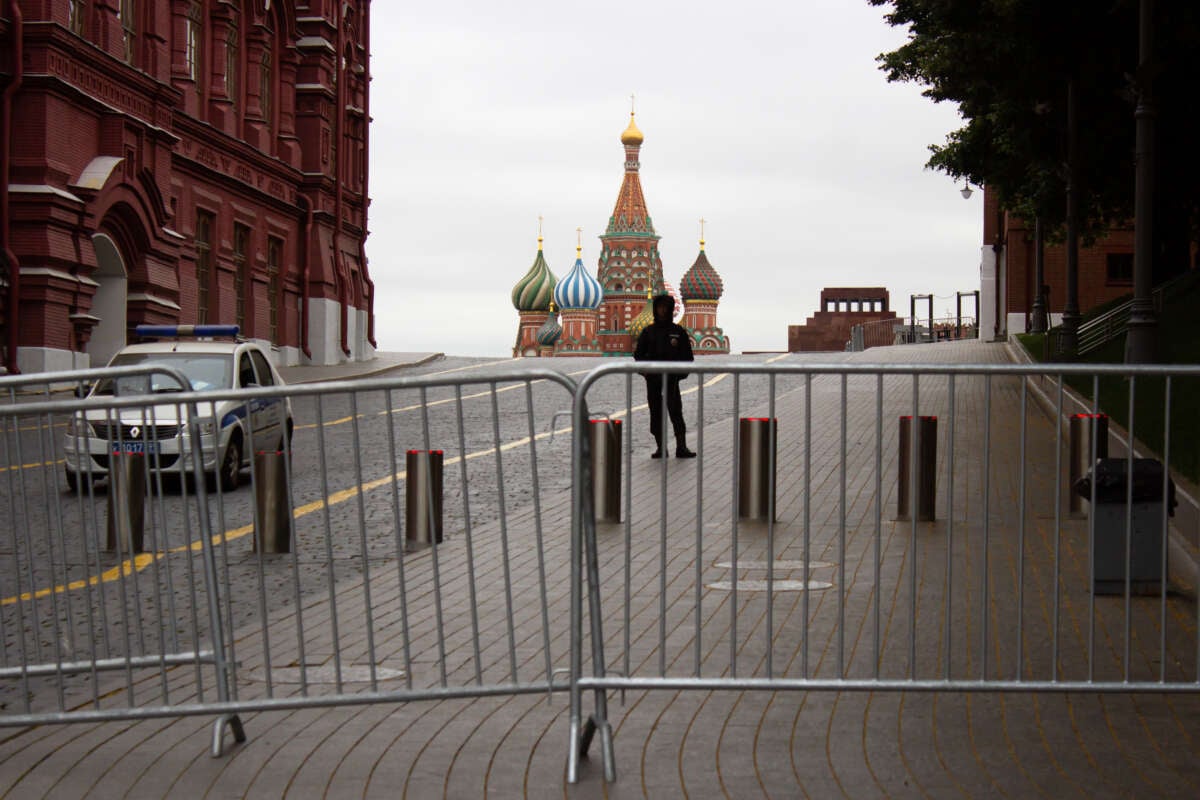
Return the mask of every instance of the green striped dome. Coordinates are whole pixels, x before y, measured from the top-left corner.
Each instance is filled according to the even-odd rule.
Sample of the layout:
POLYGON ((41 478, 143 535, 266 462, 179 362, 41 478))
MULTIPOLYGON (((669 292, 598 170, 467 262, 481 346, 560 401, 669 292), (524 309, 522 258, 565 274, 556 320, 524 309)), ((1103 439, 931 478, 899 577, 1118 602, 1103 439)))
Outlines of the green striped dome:
POLYGON ((519 311, 548 311, 556 281, 555 277, 550 270, 539 245, 537 255, 531 267, 512 289, 512 305, 519 311))

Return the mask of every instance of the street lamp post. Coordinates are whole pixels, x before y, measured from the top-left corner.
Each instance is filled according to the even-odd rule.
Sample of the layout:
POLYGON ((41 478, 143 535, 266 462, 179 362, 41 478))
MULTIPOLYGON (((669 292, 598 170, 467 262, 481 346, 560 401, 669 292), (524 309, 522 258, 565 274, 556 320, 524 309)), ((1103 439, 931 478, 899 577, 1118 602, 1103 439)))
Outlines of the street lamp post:
POLYGON ((1035 294, 1031 314, 1030 329, 1031 333, 1045 333, 1048 328, 1047 307, 1044 289, 1045 282, 1044 261, 1044 233, 1040 213, 1035 219, 1035 294))
POLYGON ((1067 94, 1067 160, 1066 211, 1066 296, 1063 310, 1061 348, 1064 353, 1073 356, 1077 353, 1080 318, 1078 295, 1079 186, 1077 126, 1077 91, 1075 77, 1068 79, 1067 94))
POLYGON ((1154 171, 1155 158, 1154 141, 1156 109, 1153 102, 1151 57, 1153 25, 1153 0, 1141 0, 1139 11, 1139 39, 1138 100, 1135 111, 1136 129, 1134 296, 1127 328, 1125 359, 1127 363, 1153 363, 1156 359, 1157 321, 1152 301, 1153 215, 1154 171))

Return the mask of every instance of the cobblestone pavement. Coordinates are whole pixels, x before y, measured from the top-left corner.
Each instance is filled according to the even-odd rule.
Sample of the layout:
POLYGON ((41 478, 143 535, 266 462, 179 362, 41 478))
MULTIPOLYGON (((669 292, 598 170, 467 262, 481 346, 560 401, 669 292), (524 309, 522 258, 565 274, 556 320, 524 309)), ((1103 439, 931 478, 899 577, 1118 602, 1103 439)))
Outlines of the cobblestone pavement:
MULTIPOLYGON (((598 535, 608 669, 637 677, 702 675, 852 677, 1021 677, 1025 680, 1101 678, 1196 675, 1196 606, 1192 586, 1174 586, 1161 610, 1158 597, 1132 600, 1134 642, 1124 642, 1120 601, 1098 604, 1091 631, 1082 521, 1070 518, 1055 529, 1053 431, 1042 412, 1023 406, 1018 380, 995 386, 986 406, 984 377, 960 378, 951 411, 945 377, 921 382, 920 412, 956 426, 954 451, 938 453, 941 472, 962 477, 939 485, 939 508, 953 508, 933 524, 896 521, 893 431, 876 429, 877 401, 888 428, 914 404, 910 378, 868 379, 844 384, 834 377, 780 378, 773 387, 780 432, 777 523, 736 522, 731 513, 733 419, 770 413, 771 386, 763 379, 705 382, 703 425, 695 378, 684 401, 701 460, 651 462, 639 380, 604 379, 589 398, 591 410, 630 419, 629 501, 624 524, 601 524, 598 535), (740 592, 736 608, 721 581, 762 579, 768 554, 776 561, 776 580, 810 577, 829 586, 804 592, 740 592), (1021 418, 1027 425, 1029 481, 1019 482, 1021 418), (877 434, 889 437, 877 489, 874 460, 877 434), (988 497, 976 491, 984 471, 992 481, 988 497), (1046 642, 1055 637, 1060 653, 1052 663, 1046 642), (1170 663, 1158 662, 1160 634, 1170 663)), ((215 760, 208 755, 211 716, 0 730, 0 794, 16 797, 126 796, 463 797, 925 797, 978 796, 1180 797, 1200 795, 1196 695, 638 690, 609 695, 619 780, 605 784, 595 743, 576 786, 565 783, 567 697, 534 693, 244 713, 248 739, 215 760)), ((446 471, 447 541, 397 560, 385 483, 309 514, 297 526, 297 559, 263 562, 242 538, 226 546, 227 589, 244 584, 265 589, 232 615, 240 695, 251 697, 296 695, 300 671, 313 694, 325 693, 340 668, 348 691, 368 689, 363 672, 372 656, 378 686, 449 687, 530 681, 567 666, 569 448, 564 437, 456 463, 446 471), (462 587, 479 592, 475 620, 462 587), (519 481, 537 474, 540 494, 519 481), (324 541, 333 558, 311 551, 324 541), (469 469, 466 487, 452 473, 469 469)), ((300 504, 376 479, 399 467, 380 442, 393 435, 404 445, 425 435, 410 392, 298 403, 297 420, 307 459, 322 451, 326 471, 305 471, 300 504)), ((544 434, 563 394, 518 386, 464 402, 466 454, 489 449, 494 425, 504 442, 544 434)), ((821 355, 808 360, 1003 362, 1008 356, 1001 344, 961 343, 821 355)), ((393 360, 405 375, 513 369, 543 363, 421 357, 393 360)), ((455 402, 429 410, 429 436, 452 460, 459 450, 455 402)), ((549 364, 575 379, 602 360, 560 359, 549 364)), ((287 375, 291 382, 348 378, 343 371, 287 375)), ((245 492, 230 499, 228 529, 250 500, 245 492)), ((191 692, 186 667, 168 676, 176 691, 191 692)), ((88 686, 67 695, 83 705, 101 691, 88 686)), ((427 403, 454 399, 445 389, 427 393, 427 403)), ((102 686, 120 700, 124 679, 102 686)))

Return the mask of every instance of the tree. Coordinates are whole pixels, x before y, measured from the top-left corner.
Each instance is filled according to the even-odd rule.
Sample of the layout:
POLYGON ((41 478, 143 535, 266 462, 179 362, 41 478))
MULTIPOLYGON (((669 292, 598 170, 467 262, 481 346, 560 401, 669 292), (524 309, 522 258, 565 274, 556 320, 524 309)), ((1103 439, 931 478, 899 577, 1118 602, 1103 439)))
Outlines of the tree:
MULTIPOLYGON (((1081 194, 1081 231, 1088 237, 1132 218, 1134 194, 1134 108, 1138 59, 1137 0, 868 0, 873 6, 889 6, 888 24, 908 27, 909 39, 903 46, 878 58, 889 80, 925 85, 924 95, 936 102, 956 102, 965 125, 932 147, 928 167, 992 188, 1004 207, 1032 221, 1037 216, 1052 229, 1064 223, 1067 144, 1066 86, 1075 90, 1079 136, 1077 186, 1081 194)), ((1200 119, 1193 99, 1200 75, 1195 52, 1200 40, 1200 4, 1192 0, 1157 0, 1155 93, 1162 132, 1157 138, 1158 158, 1155 282, 1187 268, 1187 245, 1196 226, 1200 182, 1200 119)))

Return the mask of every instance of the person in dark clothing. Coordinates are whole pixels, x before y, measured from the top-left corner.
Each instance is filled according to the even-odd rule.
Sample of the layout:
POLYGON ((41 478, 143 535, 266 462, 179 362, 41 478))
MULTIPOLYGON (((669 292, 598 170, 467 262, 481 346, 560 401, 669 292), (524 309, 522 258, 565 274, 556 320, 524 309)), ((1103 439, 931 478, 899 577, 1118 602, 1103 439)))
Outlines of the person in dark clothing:
MULTIPOLYGON (((660 295, 652 299, 653 322, 642 331, 637 341, 634 352, 634 360, 667 361, 694 361, 690 337, 685 328, 673 322, 675 300, 669 295, 660 295)), ((662 408, 664 386, 666 391, 666 403, 676 440, 676 457, 681 458, 692 458, 697 455, 686 446, 686 428, 683 416, 679 384, 686 374, 644 374, 651 420, 651 431, 658 446, 651 458, 660 458, 664 455, 662 408)))

